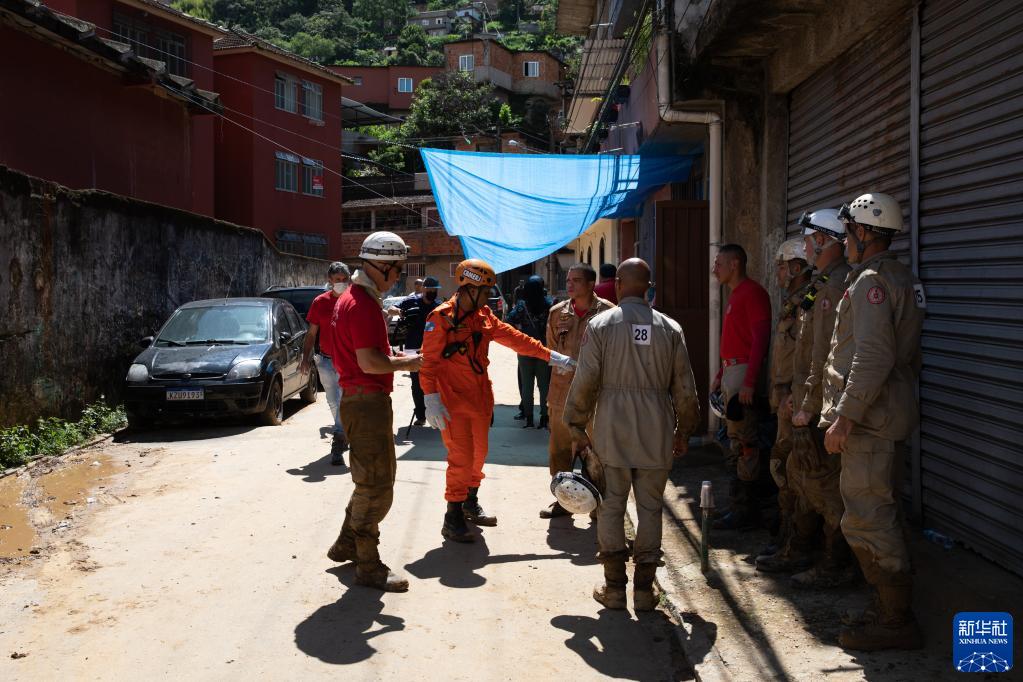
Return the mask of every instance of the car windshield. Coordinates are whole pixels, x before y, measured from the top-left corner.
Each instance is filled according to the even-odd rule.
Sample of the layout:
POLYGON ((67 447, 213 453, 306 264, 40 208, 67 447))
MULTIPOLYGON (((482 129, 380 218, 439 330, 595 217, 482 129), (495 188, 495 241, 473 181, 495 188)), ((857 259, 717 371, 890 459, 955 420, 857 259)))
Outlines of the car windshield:
POLYGON ((186 308, 177 310, 161 331, 155 342, 155 346, 177 346, 217 344, 247 345, 251 343, 263 343, 269 341, 269 320, 266 306, 219 306, 186 308))
POLYGON ((308 312, 313 300, 325 290, 309 289, 296 289, 292 290, 271 291, 263 295, 282 299, 291 303, 300 315, 304 318, 308 312))

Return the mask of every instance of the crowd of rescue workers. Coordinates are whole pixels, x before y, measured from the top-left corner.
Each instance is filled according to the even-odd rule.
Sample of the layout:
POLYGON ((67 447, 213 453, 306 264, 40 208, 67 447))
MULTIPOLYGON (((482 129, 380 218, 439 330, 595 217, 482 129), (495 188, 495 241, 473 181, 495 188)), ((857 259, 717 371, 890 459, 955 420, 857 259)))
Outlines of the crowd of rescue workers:
MULTIPOLYGON (((403 351, 391 348, 382 296, 399 282, 409 249, 397 234, 376 231, 364 240, 354 274, 340 261, 329 266, 329 289, 312 303, 302 371, 316 364, 336 424, 331 463, 342 466, 347 449, 354 487, 339 536, 327 553, 334 562, 354 562, 357 584, 402 593, 410 584, 380 561, 379 528, 392 503, 396 463, 391 393, 394 372, 410 372, 416 424, 439 428, 448 455, 442 537, 456 543, 474 542, 478 527, 495 526, 498 519, 482 509, 480 491, 495 407, 487 352, 492 341, 513 349, 519 356, 520 420, 534 427, 534 382, 540 390, 539 429, 549 429, 549 467, 556 501, 539 512, 542 519, 589 513, 597 524, 598 553, 605 577, 592 596, 607 609, 627 609, 627 562, 633 561, 633 607, 638 612, 656 608, 655 571, 661 563, 662 499, 674 458, 684 456, 700 423, 700 400, 681 325, 650 305, 651 269, 641 258, 601 267, 601 283, 593 266, 578 262, 566 272, 567 299, 553 305, 538 275, 517 288, 514 306, 502 322, 487 305, 497 274, 484 260, 466 259, 455 270, 456 292, 444 301, 437 278, 427 277, 397 307, 408 328, 403 351), (637 511, 635 539, 627 540, 623 521, 630 491, 637 511)), ((911 609, 911 571, 897 494, 904 443, 918 423, 914 387, 920 364, 920 332, 927 302, 920 282, 891 250, 892 239, 904 229, 901 205, 890 195, 869 192, 842 206, 804 213, 798 221, 799 234, 778 248, 775 273, 783 298, 774 312, 766 289, 747 275, 747 253, 735 243, 719 246, 712 273, 729 294, 721 328, 720 365, 704 400, 723 422, 725 460, 731 476, 728 505, 713 521, 716 530, 742 531, 766 524, 772 541, 756 559, 757 571, 788 574, 794 588, 824 590, 852 584, 863 577, 873 592, 869 607, 846 615, 839 644, 853 650, 921 648, 922 636, 911 609)))

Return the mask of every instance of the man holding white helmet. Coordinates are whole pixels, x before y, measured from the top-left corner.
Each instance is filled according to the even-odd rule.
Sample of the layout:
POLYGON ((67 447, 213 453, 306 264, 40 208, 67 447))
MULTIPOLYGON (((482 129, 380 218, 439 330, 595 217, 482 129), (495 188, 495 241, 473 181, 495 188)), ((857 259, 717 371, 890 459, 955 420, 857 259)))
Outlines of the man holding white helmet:
POLYGON ((348 505, 341 533, 327 555, 332 561, 356 561, 356 583, 385 591, 402 592, 408 590, 408 581, 394 574, 379 558, 379 526, 392 504, 396 467, 390 394, 393 388, 393 373, 397 371, 418 371, 422 363, 419 357, 392 356, 382 307, 382 295, 400 279, 408 248, 400 237, 390 232, 375 232, 364 240, 359 256, 364 266, 351 277, 353 285, 342 294, 335 305, 330 328, 332 357, 343 393, 340 412, 349 439, 351 475, 355 487, 348 505))
POLYGON ((588 324, 581 341, 577 368, 564 406, 564 423, 569 427, 576 453, 592 445, 586 431, 592 421, 593 449, 604 470, 605 490, 602 503, 597 509, 598 559, 603 563, 605 582, 594 590, 593 597, 609 609, 626 609, 626 561, 628 557, 623 517, 630 490, 634 492, 638 515, 634 551, 634 606, 637 611, 652 610, 657 604, 652 585, 661 556, 661 519, 664 491, 674 457, 686 454, 689 436, 698 428, 700 414, 695 382, 682 330, 676 321, 652 309, 644 298, 650 284, 650 268, 643 260, 632 258, 619 265, 615 287, 620 306, 598 314, 588 324))
POLYGON ((922 635, 911 610, 912 584, 909 553, 904 539, 898 494, 904 442, 918 425, 919 414, 915 390, 921 364, 920 338, 927 300, 920 280, 889 250, 892 238, 905 228, 899 203, 887 194, 868 193, 839 208, 839 217, 846 225, 846 255, 855 266, 847 292, 839 305, 831 350, 824 368, 821 428, 826 430, 824 445, 828 452, 841 455, 841 495, 846 508, 840 524, 867 580, 875 591, 874 606, 848 618, 838 640, 843 647, 859 650, 910 649, 922 647, 922 635))

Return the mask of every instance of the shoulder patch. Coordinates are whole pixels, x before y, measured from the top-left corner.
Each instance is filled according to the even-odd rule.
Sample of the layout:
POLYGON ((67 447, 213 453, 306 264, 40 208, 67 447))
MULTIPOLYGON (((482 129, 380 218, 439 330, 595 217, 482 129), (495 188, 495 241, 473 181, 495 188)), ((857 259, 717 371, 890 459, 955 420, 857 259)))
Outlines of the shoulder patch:
POLYGON ((424 326, 424 332, 428 332, 433 331, 436 327, 435 323, 432 321, 427 321, 424 326))
POLYGON ((870 303, 875 305, 883 303, 886 299, 886 294, 883 288, 879 286, 872 286, 867 293, 867 299, 870 303))

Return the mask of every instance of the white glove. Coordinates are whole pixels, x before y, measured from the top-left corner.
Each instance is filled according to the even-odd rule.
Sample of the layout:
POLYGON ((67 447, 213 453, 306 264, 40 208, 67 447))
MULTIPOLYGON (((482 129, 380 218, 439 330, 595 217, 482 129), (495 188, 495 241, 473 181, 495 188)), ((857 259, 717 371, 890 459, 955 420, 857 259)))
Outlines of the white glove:
POLYGON ((577 365, 576 361, 566 355, 554 351, 550 351, 550 359, 548 364, 553 367, 569 370, 574 369, 577 365))
POLYGON ((442 401, 439 393, 429 394, 424 396, 426 418, 429 424, 435 428, 443 431, 447 426, 451 418, 442 401))

